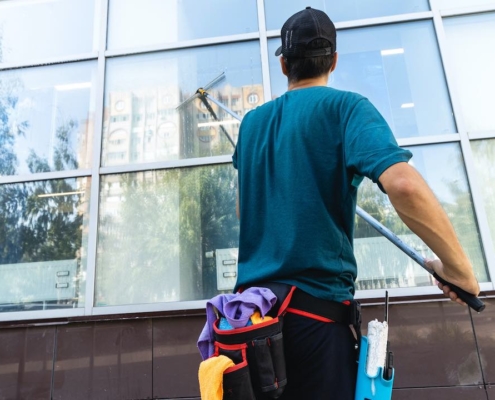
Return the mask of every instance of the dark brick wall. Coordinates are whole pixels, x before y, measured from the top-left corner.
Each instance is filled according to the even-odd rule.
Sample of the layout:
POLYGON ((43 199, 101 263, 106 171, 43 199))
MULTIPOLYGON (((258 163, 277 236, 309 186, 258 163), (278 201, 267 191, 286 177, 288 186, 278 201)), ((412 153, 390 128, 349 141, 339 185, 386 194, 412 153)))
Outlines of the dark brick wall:
MULTIPOLYGON (((195 343, 204 323, 204 316, 191 316, 162 316, 104 321, 74 322, 58 325, 17 327, 12 326, 0 328, 0 400, 103 399, 199 399, 197 371, 201 360, 195 343)), ((389 311, 389 337, 395 357, 394 400, 407 400, 411 399, 432 400, 495 400, 495 299, 486 299, 487 308, 482 314, 470 313, 468 309, 449 302, 434 302, 391 304, 389 311)), ((383 320, 383 305, 363 306, 363 321, 364 335, 369 321, 374 319, 383 320)))

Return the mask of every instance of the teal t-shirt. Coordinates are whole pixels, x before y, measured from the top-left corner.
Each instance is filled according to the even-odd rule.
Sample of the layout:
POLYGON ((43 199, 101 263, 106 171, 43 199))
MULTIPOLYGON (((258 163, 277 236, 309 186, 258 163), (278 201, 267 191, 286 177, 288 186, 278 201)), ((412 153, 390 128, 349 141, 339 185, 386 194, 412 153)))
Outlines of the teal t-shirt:
POLYGON ((241 124, 238 141, 233 157, 233 166, 238 169, 238 182, 240 214, 240 227, 237 288, 265 281, 281 282, 293 285, 319 298, 337 301, 353 299, 357 268, 353 250, 353 235, 357 188, 364 175, 376 183, 382 173, 393 164, 408 161, 412 154, 398 146, 387 123, 373 105, 361 95, 325 87, 311 87, 291 91, 247 113, 241 124))

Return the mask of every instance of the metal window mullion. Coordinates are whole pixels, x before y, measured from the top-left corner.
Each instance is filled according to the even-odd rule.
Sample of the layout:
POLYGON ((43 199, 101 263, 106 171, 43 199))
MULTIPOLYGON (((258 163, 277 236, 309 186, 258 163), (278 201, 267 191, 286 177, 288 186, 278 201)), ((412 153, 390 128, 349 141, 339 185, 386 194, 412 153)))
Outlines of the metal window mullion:
POLYGON ((98 52, 92 52, 88 53, 77 54, 69 56, 54 57, 46 58, 42 59, 32 60, 28 62, 14 63, 10 63, 0 64, 0 71, 26 68, 42 66, 61 64, 82 61, 94 60, 98 58, 98 52))
POLYGON ((495 138, 495 131, 477 131, 473 132, 468 132, 468 135, 471 140, 488 139, 490 139, 495 138))
POLYGON ((477 14, 491 12, 495 11, 495 2, 487 5, 483 5, 463 7, 448 9, 440 9, 439 11, 442 17, 458 16, 462 15, 477 14))
MULTIPOLYGON (((27 311, 4 312, 0 312, 0 321, 9 321, 32 320, 43 320, 59 318, 79 317, 84 316, 84 310, 80 308, 65 308, 67 309, 62 309, 27 311)), ((56 322, 41 322, 36 325, 61 325, 65 323, 58 321, 56 322)))
POLYGON ((103 124, 103 117, 105 86, 105 74, 106 64, 105 51, 107 38, 108 14, 109 0, 100 0, 101 14, 99 40, 98 74, 95 107, 92 168, 89 216, 88 243, 86 271, 85 310, 85 315, 89 315, 93 314, 96 270, 97 246, 98 215, 99 209, 99 195, 100 177, 99 173, 101 154, 101 147, 103 124))
POLYGON ((456 88, 456 77, 453 71, 453 64, 449 56, 447 48, 447 40, 442 18, 439 10, 434 10, 434 16, 433 21, 445 74, 447 87, 449 92, 455 119, 460 138, 461 150, 463 155, 467 178, 471 193, 475 215, 480 234, 482 245, 484 252, 489 274, 492 281, 492 288, 494 287, 495 277, 495 250, 494 248, 487 216, 479 183, 477 179, 472 151, 459 99, 459 95, 456 88))
POLYGON ((156 45, 140 46, 129 48, 114 49, 106 50, 105 53, 106 57, 114 57, 139 54, 172 50, 176 50, 206 46, 232 43, 255 40, 259 38, 259 32, 250 33, 224 36, 202 39, 197 39, 186 41, 173 42, 156 45))
POLYGON ((265 14, 264 4, 264 0, 257 0, 258 21, 259 33, 262 73, 262 77, 265 102, 269 101, 271 98, 271 88, 269 59, 267 37, 265 14))
POLYGON ((81 169, 79 170, 70 170, 47 172, 43 173, 27 174, 7 176, 0 176, 0 184, 11 184, 29 182, 42 181, 47 180, 62 179, 82 177, 89 176, 91 175, 91 169, 81 169))
MULTIPOLYGON (((349 21, 335 22, 336 31, 340 30, 356 28, 392 24, 404 22, 416 21, 432 19, 434 14, 430 11, 423 11, 423 12, 403 14, 388 16, 355 20, 349 21)), ((280 37, 280 30, 267 30, 267 37, 270 38, 280 37)))
POLYGON ((100 174, 103 175, 123 173, 129 173, 146 171, 151 170, 160 170, 193 167, 199 166, 198 167, 210 165, 223 164, 227 164, 232 163, 232 155, 222 155, 220 156, 216 156, 197 158, 191 158, 169 161, 152 162, 139 164, 126 164, 115 166, 100 167, 100 174))
POLYGON ((425 136, 405 138, 398 138, 397 141, 401 147, 422 145, 429 144, 447 143, 452 142, 456 142, 460 141, 460 136, 457 132, 453 134, 449 134, 429 136, 425 136))

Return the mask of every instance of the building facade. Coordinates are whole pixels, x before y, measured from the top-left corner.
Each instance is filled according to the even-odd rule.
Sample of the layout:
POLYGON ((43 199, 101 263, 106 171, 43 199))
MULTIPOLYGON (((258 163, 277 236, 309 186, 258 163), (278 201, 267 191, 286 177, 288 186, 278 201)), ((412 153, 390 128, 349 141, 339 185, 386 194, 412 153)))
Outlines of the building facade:
MULTIPOLYGON (((389 123, 400 145, 413 152, 412 164, 421 172, 446 210, 475 269, 488 308, 479 315, 444 300, 428 274, 357 216, 354 247, 359 268, 357 295, 364 305, 364 320, 382 319, 384 290, 390 294, 390 336, 396 359, 395 399, 495 399, 495 310, 495 139, 495 2, 482 0, 358 0, 334 2, 326 0, 216 0, 208 2, 164 0, 4 0, 0 2, 0 399, 199 399, 197 370, 200 359, 195 343, 203 325, 205 301, 234 287, 236 270, 238 223, 235 213, 236 174, 230 162, 239 127, 239 121, 212 102, 213 115, 195 94, 201 87, 241 117, 254 108, 285 93, 287 84, 274 53, 279 44, 281 24, 293 13, 309 5, 327 12, 337 27, 339 62, 328 86, 358 92, 369 98, 389 123)), ((425 257, 434 254, 400 221, 388 200, 370 181, 360 185, 358 204, 425 257)))

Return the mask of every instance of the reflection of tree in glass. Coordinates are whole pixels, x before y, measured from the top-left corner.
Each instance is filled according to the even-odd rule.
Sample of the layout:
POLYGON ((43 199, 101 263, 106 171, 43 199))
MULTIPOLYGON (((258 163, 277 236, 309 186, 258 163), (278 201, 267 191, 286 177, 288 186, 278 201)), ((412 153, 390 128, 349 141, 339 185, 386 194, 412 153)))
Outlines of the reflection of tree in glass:
MULTIPOLYGON (((56 180, 0 185, 0 258, 0 264, 10 264, 80 259, 80 252, 82 237, 82 219, 81 202, 77 187, 77 179, 60 179, 56 180), (60 195, 71 191, 74 194, 60 195)), ((28 125, 26 121, 14 126, 10 119, 17 103, 17 98, 4 90, 6 88, 0 83, 0 174, 15 175, 18 162, 14 149, 15 135, 23 134, 28 125)), ((77 162, 68 143, 69 138, 77 124, 71 120, 57 129, 56 142, 53 158, 53 170, 47 159, 39 157, 32 149, 27 161, 31 173, 46 172, 71 168, 77 168, 77 162)))
POLYGON ((235 216, 235 190, 233 186, 233 172, 230 166, 212 166, 130 174, 116 177, 108 175, 102 185, 102 208, 100 212, 100 227, 98 252, 96 300, 99 305, 129 304, 201 299, 208 297, 209 293, 216 290, 214 264, 203 256, 205 251, 237 246, 237 220, 235 216), (117 204, 111 198, 118 198, 117 204))
POLYGON ((495 179, 495 139, 488 139, 486 140, 480 140, 472 142, 473 151, 475 155, 474 160, 476 171, 477 179, 482 190, 485 209, 491 233, 493 245, 495 246, 495 186, 493 182, 495 179))
MULTIPOLYGON (((451 195, 447 197, 454 199, 449 202, 445 201, 441 201, 442 206, 447 213, 453 225, 459 239, 472 264, 478 280, 483 281, 488 281, 485 260, 482 251, 481 242, 473 208, 473 204, 470 191, 465 179, 461 179, 454 180, 445 178, 444 182, 451 195)), ((449 164, 454 166, 459 171, 458 175, 463 177, 467 176, 463 165, 458 159, 459 155, 456 154, 453 159, 449 164)), ((493 157, 490 161, 492 163, 493 157)))
MULTIPOLYGON (((227 166, 209 168, 205 168, 200 171, 202 175, 201 196, 201 210, 202 254, 213 250, 225 248, 238 248, 239 224, 235 213, 236 191, 236 186, 237 176, 234 168, 229 165, 227 166)), ((203 259, 203 298, 209 298, 217 294, 216 285, 216 266, 212 259, 203 259)))
POLYGON ((174 170, 167 173, 145 172, 116 176, 108 175, 102 182, 101 196, 102 200, 98 249, 96 300, 98 305, 115 304, 148 303, 155 301, 165 301, 169 298, 173 299, 174 281, 173 274, 179 272, 177 263, 179 250, 178 237, 178 209, 179 195, 178 190, 179 170, 174 170), (118 202, 110 201, 115 198, 118 202))
POLYGON ((14 150, 16 136, 24 135, 29 125, 27 121, 16 123, 15 118, 13 118, 18 100, 15 94, 15 90, 20 84, 18 80, 11 80, 7 82, 0 80, 0 175, 15 175, 18 164, 18 160, 14 150))
MULTIPOLYGON (((379 222, 391 230, 398 235, 411 233, 407 227, 400 219, 394 209, 387 196, 379 190, 378 186, 369 179, 365 178, 359 187, 358 194, 357 204, 364 210, 379 222)), ((356 214, 354 238, 382 236, 373 228, 363 219, 356 214)))

